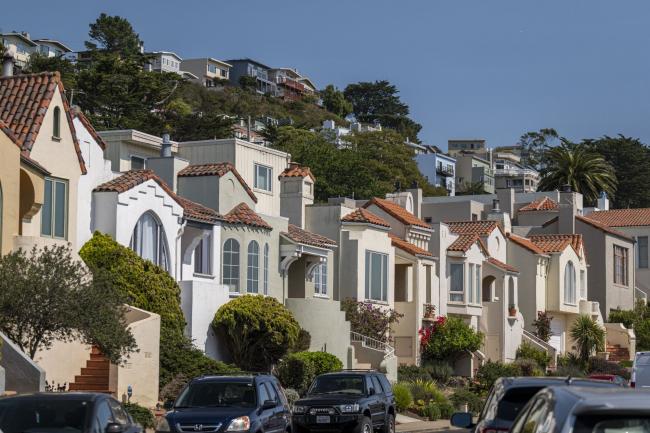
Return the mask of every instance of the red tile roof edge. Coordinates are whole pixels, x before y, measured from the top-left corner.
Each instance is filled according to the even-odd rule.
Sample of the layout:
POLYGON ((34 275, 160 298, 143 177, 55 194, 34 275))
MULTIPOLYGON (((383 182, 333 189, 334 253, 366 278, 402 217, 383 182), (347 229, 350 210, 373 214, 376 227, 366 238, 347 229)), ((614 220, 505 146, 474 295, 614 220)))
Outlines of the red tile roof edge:
POLYGON ((228 162, 221 162, 217 163, 195 164, 189 165, 178 172, 177 177, 190 177, 213 176, 221 177, 228 172, 232 172, 252 200, 257 204, 258 199, 252 190, 232 163, 228 162), (212 167, 215 169, 211 172, 202 172, 198 169, 212 167), (219 171, 224 171, 224 174, 218 175, 219 171))
POLYGON ((506 263, 502 262, 497 259, 493 257, 488 257, 487 262, 503 270, 514 273, 519 273, 519 271, 514 267, 506 263))
POLYGON ((547 255, 529 239, 521 236, 510 233, 507 237, 510 240, 521 247, 527 249, 535 254, 540 255, 547 255))
POLYGON ((374 197, 364 204, 362 208, 367 208, 374 204, 399 221, 406 225, 416 226, 422 228, 431 229, 431 226, 405 209, 389 200, 374 197))
POLYGON ((617 230, 613 229, 608 226, 597 221, 584 216, 576 215, 576 219, 582 222, 602 231, 624 239, 634 243, 635 242, 633 238, 617 230))
POLYGON ((392 234, 388 234, 391 240, 391 244, 395 247, 400 249, 412 255, 417 256, 423 256, 428 258, 432 258, 434 257, 432 253, 421 248, 407 241, 392 234))
POLYGON ((391 228, 390 224, 380 217, 375 214, 364 208, 358 208, 341 218, 341 222, 346 223, 353 223, 368 224, 377 226, 385 228, 391 228))

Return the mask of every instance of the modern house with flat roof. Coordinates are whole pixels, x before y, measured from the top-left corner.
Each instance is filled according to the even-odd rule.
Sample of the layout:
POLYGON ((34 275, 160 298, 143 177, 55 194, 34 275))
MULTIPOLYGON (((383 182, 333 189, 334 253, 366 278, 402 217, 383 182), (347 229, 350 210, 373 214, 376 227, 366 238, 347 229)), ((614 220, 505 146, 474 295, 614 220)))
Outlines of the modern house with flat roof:
POLYGON ((477 185, 482 186, 484 192, 490 194, 495 192, 495 182, 494 171, 491 162, 480 157, 476 153, 465 151, 460 151, 455 154, 456 162, 456 180, 455 188, 456 192, 460 192, 477 185))
POLYGON ((450 196, 455 195, 455 173, 456 159, 445 154, 436 146, 424 145, 424 152, 415 155, 415 160, 421 173, 432 185, 445 188, 450 196))
POLYGON ((196 77, 192 80, 206 87, 216 87, 222 85, 228 81, 230 77, 230 73, 232 65, 226 62, 210 57, 204 58, 195 58, 182 60, 180 67, 183 72, 190 73, 196 77))
POLYGON ((456 157, 458 153, 463 152, 467 152, 483 154, 487 153, 486 143, 486 139, 452 139, 448 141, 448 154, 453 157, 456 157))
POLYGON ((540 175, 538 171, 521 163, 521 157, 513 153, 507 152, 493 152, 495 184, 496 189, 512 188, 517 192, 535 192, 540 179, 540 175))
POLYGON ((236 59, 226 61, 231 65, 232 65, 230 73, 230 81, 233 85, 238 86, 240 85, 240 78, 243 76, 251 77, 256 79, 256 89, 258 93, 263 94, 277 95, 278 84, 273 81, 269 75, 270 67, 257 61, 247 58, 243 59, 236 59))

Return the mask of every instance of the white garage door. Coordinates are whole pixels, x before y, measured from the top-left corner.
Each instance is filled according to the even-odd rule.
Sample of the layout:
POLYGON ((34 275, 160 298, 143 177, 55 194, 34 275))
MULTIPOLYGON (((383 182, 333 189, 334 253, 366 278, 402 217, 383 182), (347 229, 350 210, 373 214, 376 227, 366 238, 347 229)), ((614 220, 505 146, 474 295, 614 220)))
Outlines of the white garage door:
POLYGON ((564 352, 562 334, 564 327, 564 322, 554 318, 551 322, 551 335, 549 343, 552 346, 560 353, 564 352))

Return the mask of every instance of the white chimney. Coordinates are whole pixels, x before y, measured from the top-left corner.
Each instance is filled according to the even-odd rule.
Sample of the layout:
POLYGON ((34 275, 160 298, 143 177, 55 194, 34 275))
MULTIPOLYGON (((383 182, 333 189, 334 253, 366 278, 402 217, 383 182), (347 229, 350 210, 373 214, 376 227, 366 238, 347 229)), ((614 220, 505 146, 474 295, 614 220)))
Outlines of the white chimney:
POLYGON ((5 54, 2 59, 2 77, 9 77, 13 76, 14 62, 14 61, 13 57, 7 54, 5 54))
POLYGON ((598 210, 602 211, 606 211, 609 210, 609 200, 607 195, 604 191, 602 192, 601 192, 599 197, 597 201, 597 206, 598 210))

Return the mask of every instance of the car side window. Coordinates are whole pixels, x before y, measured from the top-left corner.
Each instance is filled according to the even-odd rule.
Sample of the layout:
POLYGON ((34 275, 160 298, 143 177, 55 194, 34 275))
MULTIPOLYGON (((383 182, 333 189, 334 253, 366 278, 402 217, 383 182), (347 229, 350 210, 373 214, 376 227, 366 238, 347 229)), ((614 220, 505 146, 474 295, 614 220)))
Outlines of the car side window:
POLYGON ((382 394, 383 392, 383 390, 379 381, 377 377, 373 375, 372 378, 372 383, 376 394, 382 394))
POLYGON ((496 387, 493 387, 490 392, 487 399, 482 411, 479 417, 479 421, 484 419, 489 420, 494 419, 496 412, 497 404, 496 404, 498 400, 496 396, 498 392, 496 387))
POLYGON ((540 431, 545 422, 547 411, 547 407, 545 399, 539 397, 530 407, 530 411, 526 414, 525 419, 517 431, 521 433, 536 433, 540 431))
POLYGON ((370 393, 371 388, 372 389, 376 392, 376 390, 374 390, 374 386, 371 380, 370 376, 366 376, 365 378, 366 382, 366 388, 368 393, 370 393))
POLYGON ((269 399, 274 401, 279 404, 280 400, 273 385, 269 382, 268 382, 263 385, 267 388, 267 392, 269 395, 269 399))
POLYGON ((263 383, 258 386, 259 403, 260 405, 267 401, 271 399, 267 390, 263 383))
POLYGON ((127 414, 121 405, 117 401, 110 399, 109 404, 113 414, 116 423, 123 425, 129 425, 129 418, 127 414))
POLYGON ((283 387, 276 381, 272 382, 276 390, 279 397, 280 397, 281 401, 285 406, 289 406, 288 400, 284 391, 283 387))
POLYGON ((385 393, 389 393, 392 392, 392 388, 389 381, 388 380, 385 375, 381 374, 383 375, 378 375, 379 380, 383 388, 385 393))
POLYGON ((99 426, 100 432, 104 433, 108 424, 114 421, 112 413, 110 407, 106 401, 101 401, 97 403, 96 415, 99 426))

